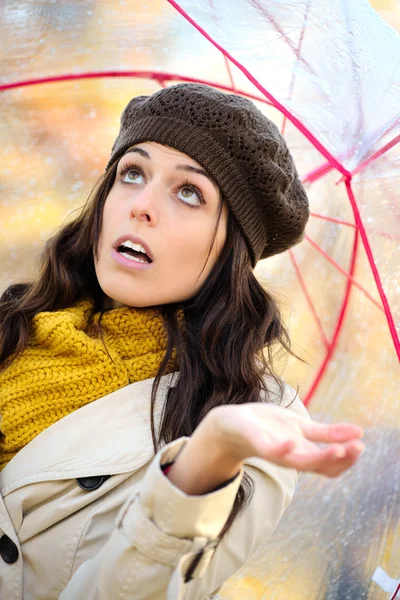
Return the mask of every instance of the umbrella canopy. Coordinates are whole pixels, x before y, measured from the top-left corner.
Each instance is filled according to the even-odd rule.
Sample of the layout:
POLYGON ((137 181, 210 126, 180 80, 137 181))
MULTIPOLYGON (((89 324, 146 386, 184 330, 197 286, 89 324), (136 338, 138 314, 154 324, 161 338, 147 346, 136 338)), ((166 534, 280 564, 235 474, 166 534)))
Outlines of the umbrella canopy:
POLYGON ((0 252, 0 287, 31 277, 35 257, 46 240, 71 212, 82 205, 106 166, 119 126, 120 113, 131 97, 182 81, 198 81, 249 97, 270 118, 277 123, 288 142, 310 199, 311 215, 304 240, 292 250, 258 263, 255 274, 280 300, 295 352, 308 362, 277 356, 276 370, 299 391, 313 418, 325 421, 350 420, 365 427, 367 449, 355 467, 335 481, 303 474, 294 500, 270 541, 221 591, 221 598, 368 599, 378 590, 371 578, 378 564, 400 579, 398 560, 400 553, 398 486, 400 479, 399 342, 400 322, 400 155, 400 37, 365 0, 205 0, 102 1, 5 0, 0 8, 1 93, 0 252))

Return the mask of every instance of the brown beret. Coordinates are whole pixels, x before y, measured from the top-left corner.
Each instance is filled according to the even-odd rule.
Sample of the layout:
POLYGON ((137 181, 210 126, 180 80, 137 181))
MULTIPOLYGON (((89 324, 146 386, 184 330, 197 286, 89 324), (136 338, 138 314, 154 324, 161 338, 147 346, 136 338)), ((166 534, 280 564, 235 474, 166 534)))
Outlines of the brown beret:
POLYGON ((230 208, 247 242, 253 266, 261 259, 283 252, 302 240, 309 215, 308 199, 285 140, 274 123, 266 117, 250 100, 238 95, 224 93, 204 84, 184 83, 165 88, 149 96, 139 96, 132 98, 121 114, 120 131, 112 147, 111 155, 105 170, 129 148, 138 142, 152 141, 172 147, 192 157, 213 177, 230 208))

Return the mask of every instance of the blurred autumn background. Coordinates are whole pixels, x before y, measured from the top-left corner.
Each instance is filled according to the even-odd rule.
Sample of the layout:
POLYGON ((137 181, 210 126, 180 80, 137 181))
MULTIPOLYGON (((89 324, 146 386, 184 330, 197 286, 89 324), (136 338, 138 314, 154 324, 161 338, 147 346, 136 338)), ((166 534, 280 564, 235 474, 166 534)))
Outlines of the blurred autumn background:
MULTIPOLYGON (((332 170, 317 181, 307 184, 312 212, 306 239, 290 253, 260 262, 255 271, 262 282, 278 296, 292 338, 293 350, 308 362, 304 365, 292 357, 277 355, 276 369, 307 401, 311 416, 322 421, 349 420, 365 427, 367 449, 356 467, 336 481, 302 475, 293 503, 264 549, 250 560, 251 571, 244 567, 220 591, 222 599, 314 600, 351 600, 388 598, 370 579, 378 564, 393 576, 400 578, 399 466, 400 462, 399 367, 385 314, 361 241, 358 248, 353 284, 343 316, 341 310, 347 289, 354 239, 352 210, 339 172, 332 170)), ((108 71, 108 52, 113 52, 112 69, 142 72, 137 77, 98 77, 17 87, 1 92, 0 112, 0 292, 11 282, 26 281, 34 274, 36 258, 47 238, 84 203, 106 166, 118 130, 120 113, 132 96, 151 93, 185 77, 231 86, 232 77, 238 90, 260 97, 260 93, 233 64, 228 68, 224 57, 185 22, 166 0, 105 2, 98 0, 75 2, 4 1, 0 7, 1 84, 46 77, 108 71), (205 55, 194 66, 190 51, 194 39, 205 55), (176 80, 151 79, 149 72, 177 74, 176 80)), ((400 238, 398 196, 400 169, 379 179, 396 152, 396 146, 355 184, 358 199, 373 186, 375 202, 392 202, 397 221, 393 236, 398 247, 400 238)), ((317 150, 275 108, 259 100, 255 104, 284 131, 301 176, 307 174, 322 162, 317 150)), ((400 4, 395 0, 374 0, 371 4, 395 30, 400 31, 400 4)), ((383 256, 392 249, 384 235, 379 248, 383 256)), ((399 292, 400 275, 397 269, 390 284, 399 292)))

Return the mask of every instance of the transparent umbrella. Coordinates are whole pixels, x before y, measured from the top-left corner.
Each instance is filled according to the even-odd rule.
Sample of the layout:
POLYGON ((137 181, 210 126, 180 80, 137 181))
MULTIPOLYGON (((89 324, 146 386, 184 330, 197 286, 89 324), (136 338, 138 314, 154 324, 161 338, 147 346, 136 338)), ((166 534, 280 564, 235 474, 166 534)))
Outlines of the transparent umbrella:
POLYGON ((400 580, 399 486, 400 482, 399 340, 400 322, 400 153, 400 36, 363 0, 197 0, 107 1, 3 0, 0 7, 1 93, 0 115, 2 168, 0 174, 0 229, 1 287, 31 277, 36 256, 44 242, 70 213, 82 205, 105 167, 119 127, 120 113, 131 97, 182 81, 200 81, 253 99, 259 108, 279 125, 288 142, 310 198, 311 215, 304 241, 287 253, 258 262, 255 274, 279 298, 295 349, 308 363, 277 356, 276 369, 294 387, 300 386, 300 395, 313 417, 323 421, 350 420, 365 427, 367 449, 355 467, 335 481, 303 474, 295 498, 272 537, 221 590, 221 598, 362 600, 389 597, 371 579, 378 565, 400 580))

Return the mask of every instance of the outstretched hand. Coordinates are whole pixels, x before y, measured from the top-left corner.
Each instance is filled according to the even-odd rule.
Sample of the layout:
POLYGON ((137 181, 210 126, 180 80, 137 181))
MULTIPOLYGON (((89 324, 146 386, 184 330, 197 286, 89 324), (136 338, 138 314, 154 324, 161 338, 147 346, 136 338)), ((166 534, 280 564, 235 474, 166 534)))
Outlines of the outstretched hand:
POLYGON ((214 434, 227 454, 241 462, 250 457, 259 457, 285 467, 322 474, 328 477, 336 477, 353 465, 364 449, 364 444, 359 440, 363 435, 363 429, 359 426, 346 423, 323 424, 298 414, 285 408, 265 403, 249 403, 241 405, 225 405, 214 408, 210 413, 211 421, 210 425, 214 428, 214 434), (322 448, 317 443, 326 443, 322 448))

